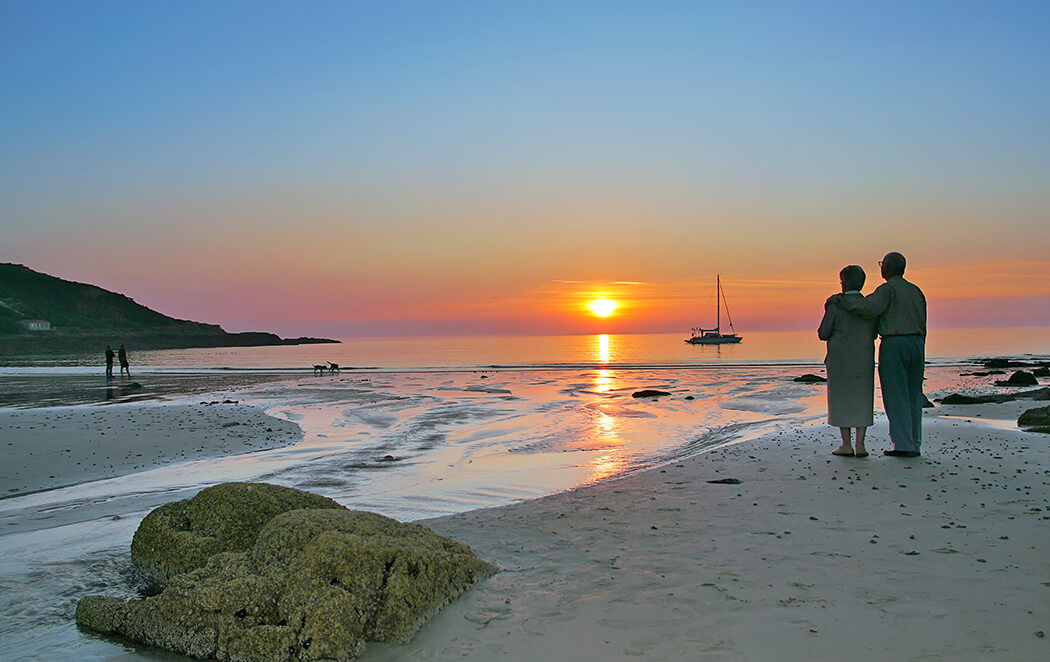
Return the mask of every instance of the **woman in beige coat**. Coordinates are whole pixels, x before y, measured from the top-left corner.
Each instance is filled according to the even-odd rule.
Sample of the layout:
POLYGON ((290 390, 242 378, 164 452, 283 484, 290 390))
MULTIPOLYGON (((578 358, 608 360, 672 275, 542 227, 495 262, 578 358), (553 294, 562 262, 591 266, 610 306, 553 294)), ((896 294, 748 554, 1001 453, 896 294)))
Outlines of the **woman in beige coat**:
MULTIPOLYGON (((840 429, 842 443, 832 454, 843 456, 867 457, 868 453, 864 444, 866 429, 873 424, 874 376, 875 355, 874 340, 876 336, 875 322, 851 314, 837 304, 829 304, 826 309, 818 331, 819 338, 827 342, 827 354, 825 360, 828 378, 827 391, 829 424, 840 429), (851 438, 851 428, 856 430, 855 443, 851 438)), ((849 265, 839 273, 843 297, 864 298, 860 291, 866 279, 863 269, 856 265, 849 265)))

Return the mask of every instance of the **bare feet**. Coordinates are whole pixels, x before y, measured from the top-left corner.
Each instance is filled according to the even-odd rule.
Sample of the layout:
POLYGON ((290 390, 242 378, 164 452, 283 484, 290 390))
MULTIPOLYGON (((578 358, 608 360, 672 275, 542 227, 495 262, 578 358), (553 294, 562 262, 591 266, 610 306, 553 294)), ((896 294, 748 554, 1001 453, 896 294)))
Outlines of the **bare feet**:
POLYGON ((853 448, 849 445, 844 444, 832 452, 833 455, 841 456, 850 457, 855 455, 853 448))

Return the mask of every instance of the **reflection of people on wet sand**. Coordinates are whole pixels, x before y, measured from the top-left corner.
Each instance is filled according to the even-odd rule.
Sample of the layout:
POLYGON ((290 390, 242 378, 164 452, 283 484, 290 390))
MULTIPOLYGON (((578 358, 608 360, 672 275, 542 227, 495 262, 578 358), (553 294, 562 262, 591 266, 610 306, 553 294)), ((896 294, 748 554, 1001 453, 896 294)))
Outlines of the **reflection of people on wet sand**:
POLYGON ((128 378, 130 378, 130 369, 126 349, 123 343, 121 344, 118 353, 118 357, 120 365, 120 373, 122 377, 126 373, 128 378))
POLYGON ((114 353, 110 345, 107 345, 105 351, 106 377, 111 378, 113 377, 113 373, 114 353))
POLYGON ((906 261, 902 253, 892 252, 886 255, 880 263, 882 275, 886 281, 869 296, 860 298, 847 298, 840 294, 832 296, 827 303, 836 303, 852 313, 877 321, 878 332, 881 337, 878 366, 884 404, 894 449, 885 451, 886 455, 897 457, 915 457, 920 454, 923 398, 922 388, 924 375, 925 341, 927 330, 927 302, 921 289, 904 279, 906 261))
MULTIPOLYGON (((873 423, 874 378, 875 352, 874 348, 875 322, 849 313, 842 306, 833 303, 827 306, 818 331, 819 338, 827 342, 827 355, 825 359, 827 377, 828 424, 840 428, 841 444, 832 454, 850 457, 866 457, 868 453, 865 446, 866 431, 873 423), (851 436, 851 427, 856 429, 855 444, 851 436)), ((842 298, 864 299, 860 291, 865 281, 865 273, 859 265, 849 265, 840 271, 842 298)))

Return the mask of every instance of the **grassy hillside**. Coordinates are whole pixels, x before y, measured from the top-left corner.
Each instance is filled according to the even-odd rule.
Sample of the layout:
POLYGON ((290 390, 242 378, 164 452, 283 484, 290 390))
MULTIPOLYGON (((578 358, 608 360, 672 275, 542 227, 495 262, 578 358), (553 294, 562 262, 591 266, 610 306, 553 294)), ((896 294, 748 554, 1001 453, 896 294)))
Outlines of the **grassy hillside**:
POLYGON ((173 328, 198 333, 222 333, 221 327, 174 319, 141 305, 124 295, 106 290, 96 286, 64 280, 16 264, 0 263, 0 333, 22 333, 17 321, 25 319, 47 320, 55 331, 79 331, 83 332, 107 330, 146 331, 173 328))
POLYGON ((18 264, 0 263, 0 356, 95 351, 104 344, 126 342, 138 349, 301 344, 335 342, 330 340, 309 338, 282 339, 273 334, 261 332, 227 333, 219 326, 172 318, 137 303, 127 296, 92 285, 68 281, 38 272, 18 264), (51 331, 27 332, 18 322, 31 319, 46 320, 51 324, 51 331))

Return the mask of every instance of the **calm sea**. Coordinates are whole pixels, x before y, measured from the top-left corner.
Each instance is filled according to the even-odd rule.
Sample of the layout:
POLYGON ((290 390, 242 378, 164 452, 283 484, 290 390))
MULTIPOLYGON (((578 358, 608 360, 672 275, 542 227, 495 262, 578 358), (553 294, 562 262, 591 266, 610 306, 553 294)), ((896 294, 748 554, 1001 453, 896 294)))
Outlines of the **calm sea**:
MULTIPOLYGON (((738 345, 700 346, 684 343, 685 334, 601 334, 589 335, 498 337, 347 338, 339 344, 139 351, 129 346, 132 365, 145 368, 311 370, 313 365, 334 362, 346 367, 402 370, 510 367, 650 367, 704 365, 807 364, 822 362, 825 348, 813 331, 746 332, 738 345)), ((927 340, 927 353, 930 361, 949 361, 988 356, 1050 355, 1050 327, 932 329, 927 340)), ((85 369, 102 363, 102 350, 98 354, 63 357, 32 356, 3 362, 6 367, 43 366, 85 369)))

